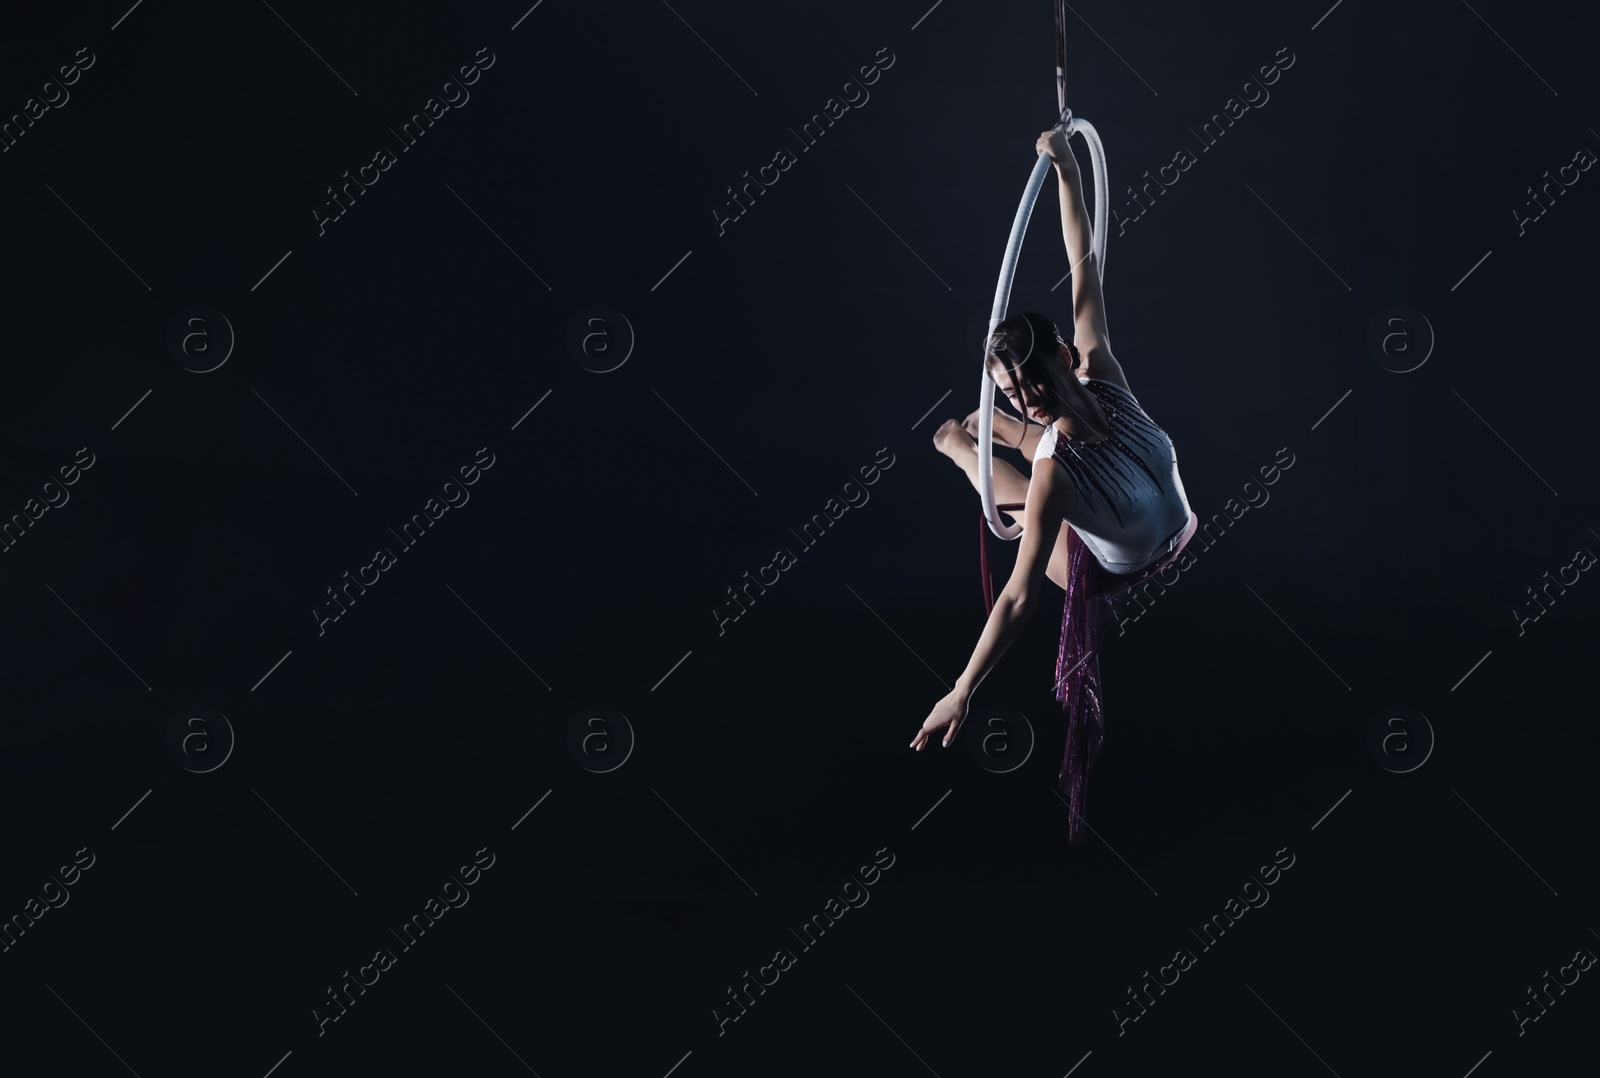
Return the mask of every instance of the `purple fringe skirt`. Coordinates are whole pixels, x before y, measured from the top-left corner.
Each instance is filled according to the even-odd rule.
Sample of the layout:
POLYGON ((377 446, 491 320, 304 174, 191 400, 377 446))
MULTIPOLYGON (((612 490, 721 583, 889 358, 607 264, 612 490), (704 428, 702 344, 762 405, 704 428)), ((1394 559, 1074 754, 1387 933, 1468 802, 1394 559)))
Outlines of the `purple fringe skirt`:
POLYGON ((1054 694, 1067 716, 1068 727, 1065 751, 1057 787, 1065 796, 1069 806, 1068 844, 1082 844, 1088 776, 1105 739, 1099 667, 1099 654, 1103 632, 1115 601, 1178 558, 1196 529, 1197 517, 1191 512, 1190 520, 1171 550, 1152 566, 1126 577, 1113 574, 1101 567, 1081 539, 1071 544, 1054 694))

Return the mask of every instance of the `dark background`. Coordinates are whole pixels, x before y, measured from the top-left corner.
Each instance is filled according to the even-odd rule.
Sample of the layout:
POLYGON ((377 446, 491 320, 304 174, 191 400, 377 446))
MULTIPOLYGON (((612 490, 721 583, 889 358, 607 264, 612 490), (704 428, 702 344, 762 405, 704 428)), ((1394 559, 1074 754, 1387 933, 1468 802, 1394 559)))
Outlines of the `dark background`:
MULTIPOLYGON (((1038 742, 1016 771, 989 772, 962 746, 913 754, 906 743, 966 662, 983 624, 975 493, 929 439, 978 403, 978 338, 1037 134, 1055 122, 1051 4, 658 3, 208 5, 151 0, 137 5, 9 3, 0 14, 0 112, 11 116, 86 45, 95 63, 0 159, 6 277, 0 510, 8 520, 83 446, 96 462, 0 559, 5 854, 0 916, 18 916, 77 850, 93 867, 0 958, 8 1069, 90 1075, 442 1073, 1104 1075, 1200 1068, 1247 1075, 1588 1073, 1600 970, 1558 990, 1541 1020, 1525 991, 1600 942, 1594 902, 1595 602, 1589 573, 1519 633, 1513 607, 1600 537, 1591 476, 1593 251, 1600 173, 1587 171, 1519 234, 1530 186, 1600 143, 1589 4, 1077 4, 1069 18, 1069 101, 1104 138, 1114 194, 1187 147, 1199 160, 1108 248, 1108 326, 1136 394, 1176 443, 1191 504, 1210 517, 1283 448, 1295 465, 1103 656, 1108 739, 1090 782, 1090 842, 1070 848, 1055 781, 1066 728, 1050 692, 1061 608, 1056 589, 973 701, 1021 711, 1038 742), (311 611, 484 446, 495 465, 322 636, 311 611), (323 235, 311 213, 484 45, 495 65, 323 235), (325 994, 485 847, 494 867, 335 1023, 325 994), (190 373, 165 344, 176 313, 198 303, 224 313, 238 341, 220 370, 190 373), (624 314, 638 341, 622 368, 587 371, 566 343, 576 315, 599 304, 624 314), (637 740, 622 767, 593 774, 567 746, 570 725, 594 705, 621 711, 637 740), (1404 305, 1436 338, 1422 368, 1393 373, 1365 343, 1378 312, 1404 305), (193 705, 221 711, 237 740, 222 767, 194 774, 166 738, 193 705), (894 462, 811 551, 789 537, 881 450, 894 462), (1209 952, 1192 935, 1275 856, 1294 864, 1209 952), (877 855, 893 864, 809 952, 791 935, 877 855), (1294 63, 1210 151, 1190 134, 1283 54, 1294 63), (782 546, 799 561, 721 636, 713 608, 782 546), (863 67, 894 61, 811 150, 791 135, 863 67), (786 146, 799 160, 719 235, 727 188, 786 146), (1367 751, 1371 724, 1395 705, 1426 715, 1433 748, 1413 721, 1398 762, 1367 751), (734 1022, 726 990, 787 945, 799 960, 734 1022), (1126 991, 1187 945, 1199 960, 1138 1019, 1126 991)), ((1058 213, 1048 190, 1024 248, 1011 305, 1071 322, 1058 213)))

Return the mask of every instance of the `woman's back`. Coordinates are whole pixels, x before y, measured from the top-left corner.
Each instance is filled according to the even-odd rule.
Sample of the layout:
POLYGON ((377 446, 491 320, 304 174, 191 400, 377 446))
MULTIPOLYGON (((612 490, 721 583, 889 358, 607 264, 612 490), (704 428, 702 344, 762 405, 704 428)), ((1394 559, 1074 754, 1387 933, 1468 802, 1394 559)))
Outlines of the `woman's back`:
POLYGON ((1137 572, 1165 555, 1188 527, 1191 514, 1177 466, 1175 448, 1166 433, 1144 411, 1123 381, 1092 375, 1080 381, 1097 400, 1110 422, 1107 437, 1093 442, 1062 436, 1055 426, 1048 427, 1033 455, 1035 462, 1053 458, 1072 478, 1077 495, 1065 518, 1105 570, 1121 575, 1137 572))

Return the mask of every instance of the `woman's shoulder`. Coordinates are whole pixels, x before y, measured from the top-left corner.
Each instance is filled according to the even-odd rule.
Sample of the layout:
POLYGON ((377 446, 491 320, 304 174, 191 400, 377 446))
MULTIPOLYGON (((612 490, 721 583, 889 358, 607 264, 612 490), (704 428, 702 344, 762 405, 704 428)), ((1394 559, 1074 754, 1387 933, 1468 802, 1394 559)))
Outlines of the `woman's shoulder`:
POLYGON ((1101 345, 1080 351, 1084 361, 1083 368, 1086 377, 1113 384, 1131 393, 1131 389, 1121 365, 1106 346, 1101 345))
POLYGON ((1035 462, 1053 456, 1059 431, 1052 423, 1051 425, 1047 426, 1045 431, 1041 436, 1032 457, 1035 462))

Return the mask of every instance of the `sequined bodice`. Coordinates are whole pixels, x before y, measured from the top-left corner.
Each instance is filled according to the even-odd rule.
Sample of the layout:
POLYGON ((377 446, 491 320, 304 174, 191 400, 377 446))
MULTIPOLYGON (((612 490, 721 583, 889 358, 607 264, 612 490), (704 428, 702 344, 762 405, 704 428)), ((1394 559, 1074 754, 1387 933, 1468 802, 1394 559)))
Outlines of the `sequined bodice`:
POLYGON ((1092 377, 1081 382, 1094 395, 1110 422, 1106 438, 1098 443, 1063 437, 1051 426, 1034 457, 1052 456, 1070 474, 1078 494, 1078 504, 1067 518, 1105 568, 1113 572, 1126 572, 1158 553, 1160 545, 1188 523, 1189 506, 1177 474, 1175 450, 1169 437, 1145 412, 1127 388, 1092 377))

